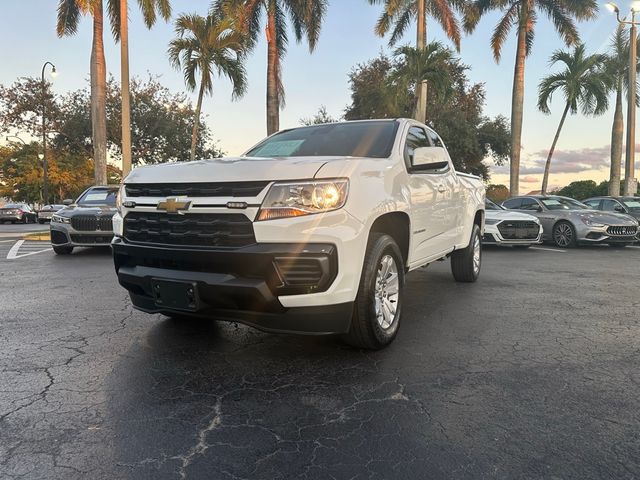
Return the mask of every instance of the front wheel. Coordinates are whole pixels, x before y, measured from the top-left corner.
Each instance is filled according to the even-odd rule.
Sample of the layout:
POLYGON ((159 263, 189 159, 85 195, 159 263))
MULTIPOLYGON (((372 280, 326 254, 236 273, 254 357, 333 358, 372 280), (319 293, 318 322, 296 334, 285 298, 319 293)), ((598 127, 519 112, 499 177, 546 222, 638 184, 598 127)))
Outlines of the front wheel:
POLYGON ((361 279, 355 303, 349 332, 343 337, 346 342, 356 347, 370 349, 380 349, 391 343, 398 332, 401 314, 402 289, 404 282, 404 264, 401 252, 393 238, 387 234, 373 233, 369 241, 365 257, 361 279))
POLYGON ((463 282, 468 283, 475 282, 478 278, 480 273, 482 260, 482 245, 480 227, 474 224, 469 244, 465 249, 454 251, 451 257, 451 268, 454 279, 458 282, 463 282))
POLYGON ((553 228, 552 235, 553 241, 556 246, 562 248, 574 248, 577 244, 576 231, 574 227, 570 222, 566 221, 559 221, 553 228))

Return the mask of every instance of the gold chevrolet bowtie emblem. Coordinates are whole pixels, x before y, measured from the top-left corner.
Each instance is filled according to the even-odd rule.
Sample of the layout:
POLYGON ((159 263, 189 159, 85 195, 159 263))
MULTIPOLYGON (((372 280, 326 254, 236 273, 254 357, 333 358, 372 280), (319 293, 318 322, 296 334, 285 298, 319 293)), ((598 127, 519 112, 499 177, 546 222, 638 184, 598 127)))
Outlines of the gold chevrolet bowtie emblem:
POLYGON ((177 198, 168 198, 164 201, 162 201, 157 204, 157 210, 164 210, 169 213, 178 213, 182 214, 184 210, 185 211, 189 209, 191 201, 182 201, 177 198))

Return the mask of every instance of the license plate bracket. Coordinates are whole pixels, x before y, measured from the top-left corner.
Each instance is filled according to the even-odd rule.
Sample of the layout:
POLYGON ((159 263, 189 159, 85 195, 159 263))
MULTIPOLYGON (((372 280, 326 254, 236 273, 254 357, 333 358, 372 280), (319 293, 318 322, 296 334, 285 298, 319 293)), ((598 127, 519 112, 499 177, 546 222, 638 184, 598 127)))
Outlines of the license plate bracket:
POLYGON ((156 306, 163 308, 188 311, 198 311, 200 304, 196 282, 189 282, 183 281, 152 278, 151 283, 154 299, 156 306))

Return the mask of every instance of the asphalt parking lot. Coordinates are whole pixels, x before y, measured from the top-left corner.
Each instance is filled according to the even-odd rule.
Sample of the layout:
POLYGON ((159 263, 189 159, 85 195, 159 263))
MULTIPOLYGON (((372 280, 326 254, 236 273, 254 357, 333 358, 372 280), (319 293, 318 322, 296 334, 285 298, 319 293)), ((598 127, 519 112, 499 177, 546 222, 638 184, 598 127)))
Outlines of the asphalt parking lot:
POLYGON ((381 352, 354 351, 333 338, 274 336, 236 325, 211 322, 182 323, 133 311, 124 290, 117 285, 108 250, 79 250, 68 257, 56 257, 43 243, 2 241, 0 255, 0 477, 38 479, 150 479, 429 478, 635 479, 640 477, 640 302, 638 291, 640 248, 590 248, 566 251, 486 249, 481 280, 475 284, 455 284, 445 261, 408 275, 403 323, 396 342, 381 352))

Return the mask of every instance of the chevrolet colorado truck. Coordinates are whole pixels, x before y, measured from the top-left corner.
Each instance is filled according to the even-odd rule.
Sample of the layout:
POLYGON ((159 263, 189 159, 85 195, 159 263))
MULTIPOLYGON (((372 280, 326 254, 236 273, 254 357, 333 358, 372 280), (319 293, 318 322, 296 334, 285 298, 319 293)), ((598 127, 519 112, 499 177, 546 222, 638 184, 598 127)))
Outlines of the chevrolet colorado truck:
POLYGON ((485 190, 479 178, 456 172, 443 142, 433 130, 408 118, 346 122, 289 129, 268 137, 240 157, 146 166, 133 170, 123 182, 117 199, 118 212, 114 217, 113 255, 119 283, 129 291, 135 309, 178 318, 192 316, 237 321, 270 332, 314 334, 342 334, 346 341, 360 348, 380 349, 394 340, 401 320, 404 274, 450 256, 453 276, 458 282, 474 282, 480 274, 485 202, 485 190))

